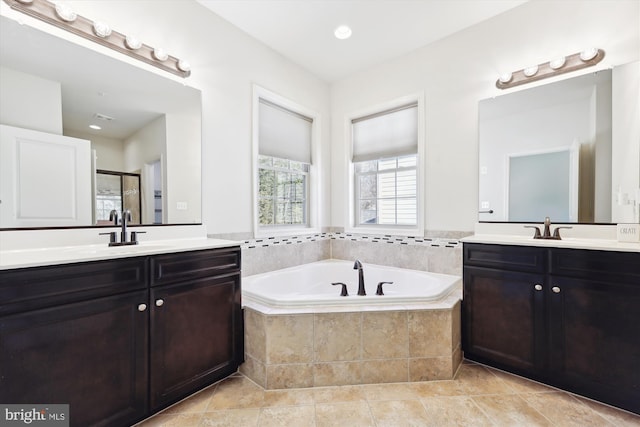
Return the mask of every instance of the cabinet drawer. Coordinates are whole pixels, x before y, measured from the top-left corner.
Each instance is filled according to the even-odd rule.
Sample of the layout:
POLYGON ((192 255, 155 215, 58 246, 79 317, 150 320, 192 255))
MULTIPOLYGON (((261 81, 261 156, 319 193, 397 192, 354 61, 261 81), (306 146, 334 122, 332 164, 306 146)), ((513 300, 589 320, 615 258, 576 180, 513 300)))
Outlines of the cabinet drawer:
POLYGON ((151 286, 160 286, 181 281, 205 277, 216 276, 239 271, 240 267, 241 257, 239 248, 227 248, 223 249, 218 249, 188 252, 154 256, 151 260, 151 286))
POLYGON ((146 258, 139 257, 123 259, 94 262, 49 266, 0 271, 0 315, 14 313, 62 304, 146 288, 147 279, 146 258))
POLYGON ((555 275, 568 276, 600 281, 611 282, 640 286, 640 253, 628 252, 599 251, 566 249, 550 249, 549 266, 549 272, 555 275))
POLYGON ((545 269, 545 249, 536 247, 515 246, 469 243, 464 243, 463 249, 465 265, 521 271, 532 272, 543 272, 545 269))

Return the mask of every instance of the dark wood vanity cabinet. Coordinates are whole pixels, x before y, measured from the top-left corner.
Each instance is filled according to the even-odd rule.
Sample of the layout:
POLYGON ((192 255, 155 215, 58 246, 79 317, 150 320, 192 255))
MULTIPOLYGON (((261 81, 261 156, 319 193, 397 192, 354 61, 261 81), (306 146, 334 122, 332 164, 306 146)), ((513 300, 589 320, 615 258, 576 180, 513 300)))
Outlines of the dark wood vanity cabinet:
POLYGON ((192 254, 158 256, 151 259, 152 269, 150 342, 151 346, 150 373, 150 402, 152 410, 159 409, 196 390, 236 371, 243 355, 243 336, 240 291, 240 251, 220 251, 213 253, 209 251, 192 254))
POLYGON ((640 253, 464 243, 463 349, 465 357, 525 376, 635 412, 640 413, 640 291, 640 253))
POLYGON ((236 247, 105 261, 0 271, 0 403, 70 403, 71 426, 128 426, 162 408, 235 371, 242 358, 242 332, 240 298, 240 251, 236 247))

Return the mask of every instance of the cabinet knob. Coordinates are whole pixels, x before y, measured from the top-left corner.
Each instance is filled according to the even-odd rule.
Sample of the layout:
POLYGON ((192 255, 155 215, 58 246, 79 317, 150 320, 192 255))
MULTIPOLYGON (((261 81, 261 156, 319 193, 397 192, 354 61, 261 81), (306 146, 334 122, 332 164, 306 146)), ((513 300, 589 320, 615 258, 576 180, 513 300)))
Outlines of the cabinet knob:
POLYGON ((555 294, 560 293, 561 289, 557 286, 553 286, 555 287, 552 287, 552 292, 557 293, 555 294))
POLYGON ((541 291, 543 288, 544 287, 540 284, 535 284, 534 289, 537 291, 541 291))
POLYGON ((155 301, 155 305, 158 307, 160 307, 164 304, 164 300, 163 299, 159 299, 155 301))
POLYGON ((142 312, 146 310, 147 306, 146 304, 139 304, 138 307, 138 311, 142 312))

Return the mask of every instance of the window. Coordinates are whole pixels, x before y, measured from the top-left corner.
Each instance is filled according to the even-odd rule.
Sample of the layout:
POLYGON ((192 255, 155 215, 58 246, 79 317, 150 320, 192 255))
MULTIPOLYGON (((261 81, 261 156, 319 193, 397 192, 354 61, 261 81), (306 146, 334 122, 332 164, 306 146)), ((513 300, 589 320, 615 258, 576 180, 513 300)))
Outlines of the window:
POLYGON ((418 180, 420 163, 418 152, 418 104, 414 102, 351 120, 352 127, 353 155, 352 159, 354 176, 353 210, 354 214, 353 224, 357 227, 408 228, 414 229, 419 228, 419 201, 418 180))
POLYGON ((357 216, 359 225, 371 224, 417 226, 417 200, 416 175, 417 155, 412 155, 387 159, 360 162, 355 163, 357 216))
POLYGON ((290 160, 260 155, 258 159, 259 185, 258 198, 259 226, 285 225, 308 225, 307 204, 309 164, 290 160))
POLYGON ((311 230, 313 223, 312 211, 314 191, 314 166, 312 162, 312 143, 315 124, 311 114, 303 114, 306 110, 277 95, 257 87, 254 96, 254 109, 257 113, 254 117, 254 150, 256 170, 255 213, 256 235, 265 234, 287 234, 299 229, 311 230))

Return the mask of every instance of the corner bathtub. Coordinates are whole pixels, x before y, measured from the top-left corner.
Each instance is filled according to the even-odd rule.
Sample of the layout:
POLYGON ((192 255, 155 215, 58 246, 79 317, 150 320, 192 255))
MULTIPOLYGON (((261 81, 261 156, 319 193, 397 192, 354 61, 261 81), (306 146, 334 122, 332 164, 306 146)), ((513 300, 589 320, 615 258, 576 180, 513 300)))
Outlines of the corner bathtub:
POLYGON ((367 264, 363 265, 367 296, 357 296, 358 272, 353 269, 354 261, 327 260, 243 278, 242 287, 245 339, 245 363, 240 366, 241 372, 266 389, 277 389, 452 379, 462 360, 460 326, 461 278, 455 276, 367 264), (341 286, 332 286, 333 281, 347 283, 349 296, 340 296, 341 286), (376 295, 377 283, 382 281, 395 283, 384 285, 384 296, 376 295))
POLYGON ((263 307, 283 311, 290 309, 295 311, 299 308, 316 309, 322 312, 331 311, 344 306, 374 307, 423 304, 441 301, 461 287, 461 279, 457 276, 369 264, 363 264, 364 277, 366 296, 358 296, 358 271, 353 269, 354 261, 326 260, 245 277, 242 283, 242 298, 245 305, 257 304, 263 307), (341 286, 332 286, 337 282, 346 283, 349 296, 340 296, 341 286), (377 284, 381 282, 394 282, 383 285, 384 295, 376 295, 377 284))

